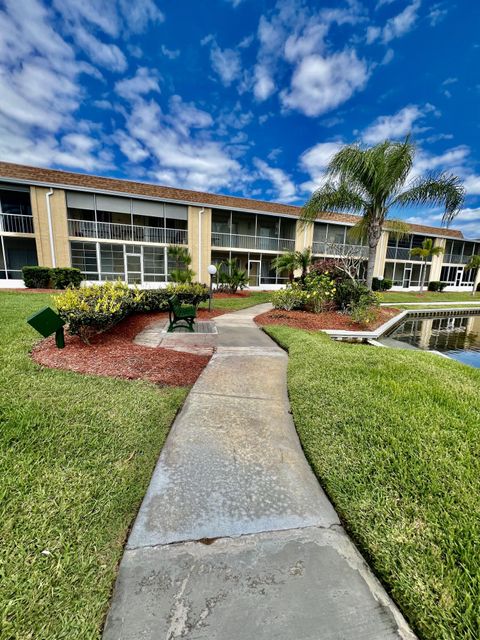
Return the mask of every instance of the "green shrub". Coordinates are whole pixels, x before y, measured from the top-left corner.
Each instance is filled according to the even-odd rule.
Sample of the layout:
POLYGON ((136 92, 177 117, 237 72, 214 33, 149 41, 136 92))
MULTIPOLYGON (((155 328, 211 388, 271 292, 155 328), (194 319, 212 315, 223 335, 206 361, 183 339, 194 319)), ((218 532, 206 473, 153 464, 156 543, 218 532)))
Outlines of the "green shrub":
POLYGON ((271 301, 275 309, 290 311, 294 309, 301 309, 306 301, 306 292, 296 284, 294 283, 285 289, 281 289, 272 293, 271 301))
POLYGON ((138 312, 145 312, 168 311, 168 298, 173 295, 177 295, 180 301, 187 304, 196 304, 208 300, 209 296, 209 290, 207 286, 199 283, 178 283, 174 284, 170 284, 166 287, 161 289, 145 289, 140 291, 142 295, 138 297, 134 310, 138 312))
POLYGON ((219 264, 218 271, 218 289, 227 291, 231 293, 236 293, 238 289, 243 290, 249 283, 247 271, 240 268, 237 259, 230 259, 219 264))
POLYGON ((373 295, 368 289, 368 294, 365 293, 361 294, 359 298, 351 303, 349 307, 349 313, 353 321, 361 325, 367 326, 376 319, 379 303, 374 293, 373 295))
POLYGON ((311 272, 306 276, 304 281, 305 297, 305 304, 315 313, 320 313, 335 307, 335 303, 336 287, 337 285, 327 270, 322 275, 317 272, 311 272))
POLYGON ((442 292, 445 288, 447 285, 447 283, 439 281, 430 281, 428 284, 428 291, 437 292, 442 292))
POLYGON ((335 303, 338 309, 342 311, 349 310, 349 308, 359 302, 360 298, 362 297, 370 299, 371 304, 375 304, 377 300, 376 296, 362 283, 351 280, 346 280, 337 284, 335 296, 335 303))
POLYGON ((387 291, 391 289, 393 285, 393 281, 389 279, 382 278, 382 279, 374 277, 372 281, 372 290, 375 291, 387 291))
POLYGON ((22 273, 25 286, 29 288, 50 288, 51 269, 47 267, 31 266, 24 266, 22 269, 22 273))
POLYGON ((70 334, 79 336, 83 341, 88 343, 90 337, 95 334, 100 333, 109 329, 128 315, 140 302, 143 293, 134 289, 129 289, 127 284, 119 282, 108 282, 79 289, 67 289, 61 294, 55 296, 54 300, 60 315, 68 324, 70 334))
POLYGON ((56 289, 65 289, 68 287, 78 288, 84 278, 80 270, 75 268, 50 268, 52 287, 56 289))

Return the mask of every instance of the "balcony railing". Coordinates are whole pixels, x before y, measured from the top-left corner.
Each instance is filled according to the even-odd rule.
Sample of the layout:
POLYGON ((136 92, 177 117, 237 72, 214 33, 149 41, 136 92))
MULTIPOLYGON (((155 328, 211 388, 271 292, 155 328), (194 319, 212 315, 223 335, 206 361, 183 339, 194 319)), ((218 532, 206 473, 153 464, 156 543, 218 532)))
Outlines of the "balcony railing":
POLYGON ((368 258, 368 247, 363 245, 357 245, 322 242, 313 242, 312 247, 312 252, 314 255, 337 256, 342 256, 349 255, 368 258))
POLYGON ((219 247, 234 248, 243 249, 247 249, 255 251, 293 251, 295 248, 295 239, 274 238, 258 236, 212 232, 212 247, 219 247))
POLYGON ((386 254, 386 259, 398 260, 417 261, 415 262, 422 261, 421 256, 416 256, 411 254, 410 249, 404 248, 388 247, 386 254))
POLYGON ((450 264, 467 264, 470 260, 472 256, 463 256, 459 254, 444 254, 443 259, 443 263, 450 264))
POLYGON ((73 237, 118 240, 128 242, 141 242, 165 244, 187 244, 188 240, 188 232, 184 229, 165 229, 165 228, 102 222, 68 219, 69 235, 73 237))
POLYGON ((26 215, 6 214, 0 214, 0 231, 7 233, 25 233, 34 234, 33 219, 31 215, 26 215))

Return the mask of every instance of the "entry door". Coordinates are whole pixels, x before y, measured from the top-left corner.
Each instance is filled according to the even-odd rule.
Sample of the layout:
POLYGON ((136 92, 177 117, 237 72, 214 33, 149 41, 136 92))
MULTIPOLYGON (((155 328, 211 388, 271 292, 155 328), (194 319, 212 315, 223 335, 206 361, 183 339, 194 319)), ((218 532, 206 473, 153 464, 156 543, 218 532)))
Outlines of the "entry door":
POLYGON ((404 288, 409 288, 411 283, 412 273, 412 267, 408 266, 404 268, 403 285, 404 288))
POLYGON ((261 262, 256 260, 249 260, 248 265, 248 270, 249 282, 250 286, 260 286, 261 262))
POLYGON ((455 286, 461 286, 463 280, 464 268, 462 267, 457 268, 457 269, 455 281, 455 286))
POLYGON ((141 284, 142 280, 141 255, 137 254, 126 254, 127 276, 127 284, 141 284))

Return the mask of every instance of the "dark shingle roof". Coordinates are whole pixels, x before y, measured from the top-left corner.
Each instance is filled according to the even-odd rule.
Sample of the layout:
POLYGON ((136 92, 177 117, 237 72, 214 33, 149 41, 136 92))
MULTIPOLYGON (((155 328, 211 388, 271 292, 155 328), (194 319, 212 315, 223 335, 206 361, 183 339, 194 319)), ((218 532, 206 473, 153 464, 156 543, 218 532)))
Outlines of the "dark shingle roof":
MULTIPOLYGON (((127 195, 183 202, 202 206, 237 209, 294 216, 300 216, 301 207, 297 206, 265 201, 190 190, 114 178, 109 178, 91 175, 10 163, 0 161, 0 178, 20 181, 29 184, 36 184, 57 186, 67 188, 91 190, 117 193, 121 195, 127 195)), ((421 234, 429 234, 463 239, 463 233, 459 230, 410 224, 411 231, 421 234)), ((358 216, 347 214, 325 212, 318 215, 320 220, 331 221, 349 224, 354 224, 359 220, 358 216)))

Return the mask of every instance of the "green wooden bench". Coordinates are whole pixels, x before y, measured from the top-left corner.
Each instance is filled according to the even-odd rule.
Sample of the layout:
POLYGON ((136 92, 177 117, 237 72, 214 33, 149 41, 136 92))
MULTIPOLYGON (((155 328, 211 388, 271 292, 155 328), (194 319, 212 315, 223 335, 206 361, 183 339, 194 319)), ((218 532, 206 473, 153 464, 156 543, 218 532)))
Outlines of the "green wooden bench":
POLYGON ((169 309, 169 325, 168 332, 172 332, 177 328, 181 327, 186 328, 189 332, 194 332, 194 324, 197 313, 197 305, 194 304, 190 305, 182 304, 177 295, 173 295, 168 299, 169 309))

